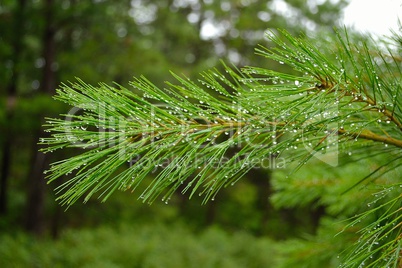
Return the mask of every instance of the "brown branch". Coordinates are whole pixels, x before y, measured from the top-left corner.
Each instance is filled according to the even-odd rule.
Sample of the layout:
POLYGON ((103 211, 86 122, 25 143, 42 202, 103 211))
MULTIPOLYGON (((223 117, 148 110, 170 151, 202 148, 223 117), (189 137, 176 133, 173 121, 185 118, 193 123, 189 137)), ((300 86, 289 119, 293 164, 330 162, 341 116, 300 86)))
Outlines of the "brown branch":
MULTIPOLYGON (((402 123, 395 117, 394 112, 387 109, 383 107, 377 107, 377 103, 376 102, 367 92, 367 90, 363 89, 364 94, 366 98, 364 98, 354 89, 353 89, 349 91, 348 92, 346 88, 344 88, 340 91, 343 92, 343 96, 351 96, 354 98, 351 102, 356 102, 365 103, 368 105, 375 107, 376 109, 380 109, 380 113, 381 113, 385 116, 392 122, 401 130, 402 130, 402 123)), ((311 88, 320 91, 323 89, 327 90, 327 94, 335 92, 333 84, 327 80, 325 80, 321 79, 321 84, 311 88)))
POLYGON ((376 134, 369 130, 362 130, 364 131, 358 133, 356 132, 347 132, 347 131, 343 129, 338 129, 338 134, 351 137, 354 138, 358 138, 375 141, 380 142, 402 148, 402 141, 394 138, 390 137, 383 136, 376 134))
MULTIPOLYGON (((394 113, 384 108, 380 108, 381 110, 380 112, 389 119, 389 120, 393 122, 397 125, 400 130, 402 130, 402 124, 394 115, 394 113)), ((375 101, 366 94, 367 99, 365 100, 363 100, 360 96, 357 101, 362 102, 364 102, 372 106, 376 106, 377 105, 375 101)))

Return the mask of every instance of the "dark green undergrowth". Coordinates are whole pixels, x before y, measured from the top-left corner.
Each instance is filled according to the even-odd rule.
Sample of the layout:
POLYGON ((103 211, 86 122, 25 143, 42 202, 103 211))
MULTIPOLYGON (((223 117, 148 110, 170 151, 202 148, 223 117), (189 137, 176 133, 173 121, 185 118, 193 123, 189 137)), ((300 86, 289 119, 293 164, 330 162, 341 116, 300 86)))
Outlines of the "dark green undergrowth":
POLYGON ((104 226, 94 229, 68 230, 64 232, 58 240, 45 239, 39 240, 22 233, 16 235, 6 234, 0 236, 0 267, 6 267, 140 267, 178 267, 277 267, 278 254, 275 243, 269 239, 255 237, 244 232, 229 233, 214 227, 198 232, 182 225, 166 226, 156 223, 150 225, 123 224, 118 227, 104 226))

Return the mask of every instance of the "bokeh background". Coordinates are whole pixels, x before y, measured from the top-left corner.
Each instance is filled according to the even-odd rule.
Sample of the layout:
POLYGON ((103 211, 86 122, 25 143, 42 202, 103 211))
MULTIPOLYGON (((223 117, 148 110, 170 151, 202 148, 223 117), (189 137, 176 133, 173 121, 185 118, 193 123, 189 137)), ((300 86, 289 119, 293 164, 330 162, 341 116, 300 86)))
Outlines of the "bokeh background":
POLYGON ((43 155, 39 150, 38 139, 47 135, 41 127, 47 117, 55 117, 66 112, 71 108, 51 99, 59 85, 80 78, 91 84, 115 82, 127 87, 132 77, 143 75, 159 86, 163 86, 165 81, 173 81, 170 71, 198 80, 199 73, 213 67, 221 68, 220 60, 240 67, 251 65, 286 71, 287 67, 267 60, 254 54, 257 45, 271 46, 264 35, 267 30, 286 29, 292 33, 309 35, 330 33, 334 26, 339 26, 347 1, 319 0, 238 0, 226 1, 204 0, 87 0, 1 0, 0 5, 0 258, 1 267, 229 267, 275 267, 280 266, 282 241, 315 234, 322 218, 327 211, 315 198, 295 208, 275 205, 270 198, 275 190, 270 180, 276 171, 255 169, 232 188, 222 190, 215 200, 204 205, 195 197, 189 201, 188 195, 176 194, 167 206, 162 200, 151 205, 138 201, 139 193, 117 192, 104 204, 95 199, 85 204, 78 203, 66 210, 57 203, 54 189, 64 181, 47 184, 44 173, 50 163, 68 157, 69 151, 43 155))

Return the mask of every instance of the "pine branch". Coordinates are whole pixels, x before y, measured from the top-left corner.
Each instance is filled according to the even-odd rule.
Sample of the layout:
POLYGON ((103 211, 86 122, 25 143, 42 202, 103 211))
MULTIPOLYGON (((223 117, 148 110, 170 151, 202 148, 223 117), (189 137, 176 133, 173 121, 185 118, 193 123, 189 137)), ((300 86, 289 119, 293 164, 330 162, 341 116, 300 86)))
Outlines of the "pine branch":
MULTIPOLYGON (((283 73, 256 67, 249 67, 239 70, 224 65, 225 75, 215 69, 202 74, 202 79, 197 83, 187 78, 173 74, 178 84, 168 83, 166 88, 159 88, 143 77, 130 83, 134 90, 101 84, 97 88, 80 81, 62 86, 54 98, 75 107, 64 119, 48 119, 47 130, 53 135, 40 141, 47 145, 46 152, 72 147, 82 149, 81 153, 52 165, 48 177, 50 182, 73 172, 74 176, 58 188, 59 198, 63 204, 71 205, 84 195, 86 201, 95 194, 104 201, 117 189, 135 191, 150 175, 154 177, 139 197, 145 202, 152 202, 161 195, 163 201, 167 202, 173 193, 180 188, 190 192, 191 196, 197 193, 204 196, 204 202, 213 199, 220 189, 233 185, 252 168, 261 167, 262 161, 286 156, 286 163, 295 162, 300 168, 313 157, 323 160, 325 156, 337 156, 348 151, 367 159, 371 152, 393 159, 368 175, 374 179, 400 167, 402 163, 402 151, 401 70, 399 60, 389 45, 385 51, 366 40, 351 41, 352 37, 345 33, 336 33, 336 38, 329 38, 313 43, 304 37, 297 38, 282 30, 281 35, 270 34, 269 38, 277 46, 271 49, 263 48, 256 49, 258 54, 293 68, 294 74, 283 73), (389 146, 386 150, 377 146, 389 146)), ((394 217, 386 223, 384 229, 391 240, 374 251, 394 263, 399 257, 399 232, 389 224, 400 224, 401 215, 396 203, 400 201, 398 196, 390 204, 383 217, 394 217)), ((363 251, 384 234, 366 232, 357 246, 363 251)), ((350 256, 348 263, 367 262, 372 253, 350 256)), ((338 159, 332 159, 329 164, 336 165, 338 159)), ((376 265, 382 261, 374 260, 376 265)))
MULTIPOLYGON (((131 83, 134 88, 143 92, 145 96, 141 97, 124 88, 118 89, 102 84, 97 89, 81 81, 70 86, 64 85, 55 98, 89 111, 79 116, 70 116, 70 121, 49 120, 50 131, 58 132, 54 137, 43 141, 48 146, 47 151, 71 146, 71 142, 83 141, 85 144, 73 145, 83 148, 101 145, 101 149, 106 149, 107 139, 116 143, 105 152, 118 151, 117 144, 134 148, 129 157, 139 154, 149 154, 141 145, 156 154, 152 158, 161 157, 167 154, 170 148, 163 148, 158 144, 171 142, 184 152, 189 147, 177 145, 184 142, 192 141, 197 147, 197 153, 204 152, 211 144, 210 157, 217 139, 225 133, 231 133, 230 138, 219 145, 226 146, 225 151, 234 144, 241 144, 260 135, 260 128, 265 135, 259 141, 258 147, 265 148, 266 154, 281 152, 283 148, 299 147, 307 138, 316 143, 314 150, 321 149, 327 139, 335 134, 340 135, 340 140, 364 139, 401 147, 400 133, 393 129, 392 124, 401 129, 400 112, 397 101, 400 91, 390 87, 391 83, 378 75, 381 67, 371 57, 368 46, 364 46, 364 53, 354 53, 358 48, 351 46, 347 34, 344 40, 338 33, 338 41, 340 49, 336 54, 341 63, 337 66, 332 59, 324 56, 334 51, 322 52, 306 40, 292 37, 287 32, 282 32, 287 42, 274 35, 270 39, 280 46, 271 50, 257 50, 264 56, 292 66, 297 70, 303 72, 303 76, 285 74, 253 67, 237 72, 225 66, 229 78, 214 70, 203 74, 205 80, 200 83, 207 88, 214 89, 220 97, 218 98, 188 79, 174 75, 181 85, 169 84, 170 89, 160 89, 144 78, 138 79, 131 83), (278 133, 281 137, 289 132, 294 134, 286 142, 276 143, 278 133), (86 125, 92 127, 95 131, 79 131, 86 125), (331 123, 342 124, 334 129, 328 127, 331 123), (103 135, 98 135, 98 129, 102 130, 103 135), (158 150, 151 147, 156 143, 158 150), (386 94, 380 94, 383 87, 386 94), (159 101, 157 105, 149 100, 159 101), (70 135, 65 135, 67 128, 70 135), (386 124, 378 124, 384 120, 386 124)), ((57 170, 63 167, 63 172, 74 169, 66 167, 73 161, 66 161, 51 170, 55 172, 51 177, 52 181, 63 174, 57 170)), ((93 159, 91 163, 96 163, 96 153, 86 153, 93 159)), ((386 72, 393 67, 386 61, 386 72)), ((206 180, 206 172, 202 171, 202 180, 206 180)), ((172 174, 165 171, 165 180, 172 174)), ((124 185, 132 185, 125 180, 124 185)), ((331 49, 338 48, 332 44, 331 49)), ((82 166, 77 160, 77 165, 82 166)))

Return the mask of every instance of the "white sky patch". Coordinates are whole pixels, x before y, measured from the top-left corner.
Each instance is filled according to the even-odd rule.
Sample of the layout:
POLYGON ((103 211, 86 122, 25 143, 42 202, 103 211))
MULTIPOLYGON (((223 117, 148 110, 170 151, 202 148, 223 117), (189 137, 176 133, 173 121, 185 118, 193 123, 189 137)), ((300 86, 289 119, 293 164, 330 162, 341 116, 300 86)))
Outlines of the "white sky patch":
POLYGON ((294 10, 286 1, 282 0, 273 0, 268 6, 278 14, 283 16, 287 18, 292 17, 297 15, 294 10))
POLYGON ((343 22, 346 26, 350 26, 361 32, 368 32, 377 35, 389 35, 391 29, 398 31, 398 17, 402 22, 402 0, 350 0, 350 4, 345 9, 343 22))
MULTIPOLYGON (((341 23, 346 25, 364 33, 367 32, 378 36, 385 35, 390 35, 390 29, 398 31, 398 19, 402 21, 402 0, 349 0, 350 4, 343 10, 343 19, 341 23)), ((201 30, 201 38, 205 40, 216 38, 223 34, 227 29, 226 25, 220 25, 215 22, 212 17, 204 21, 201 30)), ((272 10, 288 19, 290 22, 297 17, 297 11, 288 4, 286 0, 274 0, 267 6, 272 10)), ((317 4, 323 4, 327 0, 309 0, 305 3, 308 4, 313 13, 317 4)), ((261 12, 257 15, 264 21, 269 21, 271 18, 269 13, 266 14, 261 12)), ((330 0, 331 3, 336 3, 340 0, 330 0)), ((229 5, 222 8, 224 9, 229 8, 229 5)), ((309 23, 306 20, 304 24, 309 23)), ((294 21, 299 23, 301 21, 294 21)))
POLYGON ((205 21, 202 25, 200 34, 202 38, 202 39, 206 40, 215 38, 221 34, 221 31, 213 23, 209 21, 205 21))

